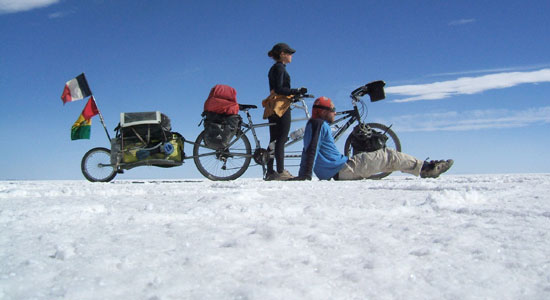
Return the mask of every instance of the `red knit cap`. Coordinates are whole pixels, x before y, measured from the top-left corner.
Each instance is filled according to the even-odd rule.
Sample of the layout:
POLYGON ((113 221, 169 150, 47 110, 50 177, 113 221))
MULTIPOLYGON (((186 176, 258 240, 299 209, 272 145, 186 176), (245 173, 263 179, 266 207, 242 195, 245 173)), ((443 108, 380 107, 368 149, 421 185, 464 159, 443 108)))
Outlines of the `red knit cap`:
MULTIPOLYGON (((325 107, 330 108, 332 104, 332 102, 330 98, 322 96, 323 97, 320 97, 315 100, 313 105, 316 106, 321 106, 325 107)), ((323 110, 321 109, 313 108, 312 111, 312 118, 320 118, 320 112, 323 110)))

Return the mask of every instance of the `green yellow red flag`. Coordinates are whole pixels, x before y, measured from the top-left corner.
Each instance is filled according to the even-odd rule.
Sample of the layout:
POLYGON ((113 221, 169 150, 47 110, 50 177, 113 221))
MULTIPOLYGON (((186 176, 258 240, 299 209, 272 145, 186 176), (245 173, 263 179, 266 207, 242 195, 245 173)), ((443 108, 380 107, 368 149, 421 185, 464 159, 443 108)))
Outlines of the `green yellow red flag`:
POLYGON ((81 114, 77 120, 73 125, 71 129, 71 140, 86 139, 90 138, 91 127, 92 121, 91 123, 91 118, 99 113, 96 105, 95 100, 92 95, 88 101, 86 105, 81 114))
POLYGON ((85 139, 89 139, 90 138, 91 126, 91 119, 88 120, 84 119, 83 115, 80 115, 76 122, 72 125, 71 132, 71 140, 85 139))

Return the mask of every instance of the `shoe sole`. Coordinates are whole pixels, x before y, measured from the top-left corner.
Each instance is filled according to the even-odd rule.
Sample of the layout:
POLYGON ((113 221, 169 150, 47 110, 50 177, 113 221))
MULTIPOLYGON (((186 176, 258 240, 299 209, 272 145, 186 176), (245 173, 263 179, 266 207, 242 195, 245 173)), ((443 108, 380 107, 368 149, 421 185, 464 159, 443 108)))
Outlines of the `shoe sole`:
POLYGON ((438 170, 437 167, 436 167, 427 174, 423 176, 420 177, 423 178, 437 178, 442 174, 449 170, 452 166, 454 164, 454 160, 450 159, 445 161, 447 166, 443 167, 440 165, 439 164, 440 168, 438 170))

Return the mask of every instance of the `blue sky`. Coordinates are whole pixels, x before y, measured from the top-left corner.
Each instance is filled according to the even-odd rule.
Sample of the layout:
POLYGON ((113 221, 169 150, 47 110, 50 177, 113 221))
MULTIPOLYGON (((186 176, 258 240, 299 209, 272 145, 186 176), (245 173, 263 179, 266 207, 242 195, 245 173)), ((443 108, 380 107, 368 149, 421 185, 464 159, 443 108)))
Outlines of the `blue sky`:
MULTIPOLYGON (((91 140, 70 141, 70 129, 85 105, 85 100, 62 105, 60 97, 65 83, 84 71, 110 132, 117 125, 120 112, 161 110, 171 118, 173 128, 192 141, 202 129, 198 125, 203 104, 211 87, 219 83, 231 85, 237 90, 238 102, 245 104, 259 104, 268 94, 267 72, 273 62, 266 55, 274 43, 285 41, 298 51, 288 68, 294 87, 306 86, 313 95, 331 97, 338 109, 350 109, 349 93, 358 86, 379 79, 387 81, 387 100, 369 104, 368 121, 392 124, 403 144, 403 151, 423 159, 456 159, 453 174, 550 172, 549 143, 550 115, 550 35, 550 1, 232 1, 58 0, 0 1, 0 99, 2 106, 0 114, 0 179, 81 179, 80 160, 89 148, 109 145, 98 117, 93 119, 91 140)), ((191 159, 181 167, 166 169, 146 167, 131 170, 116 178, 201 178, 191 159)), ((249 177, 259 176, 260 167, 254 167, 244 174, 249 177)), ((253 112, 254 121, 261 122, 262 110, 253 112)), ((261 135, 265 145, 267 129, 261 135)), ((192 148, 187 145, 185 150, 189 155, 192 148)))

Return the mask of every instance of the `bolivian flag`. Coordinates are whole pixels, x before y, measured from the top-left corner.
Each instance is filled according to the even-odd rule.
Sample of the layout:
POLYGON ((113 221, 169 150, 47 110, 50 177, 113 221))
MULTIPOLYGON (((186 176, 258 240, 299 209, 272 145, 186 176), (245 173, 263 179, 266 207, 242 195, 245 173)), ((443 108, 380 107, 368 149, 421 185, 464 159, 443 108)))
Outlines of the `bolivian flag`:
POLYGON ((91 125, 91 121, 92 117, 98 114, 99 112, 96 105, 95 100, 92 95, 88 101, 86 105, 81 114, 77 120, 73 125, 71 129, 71 140, 86 139, 90 139, 91 125))

